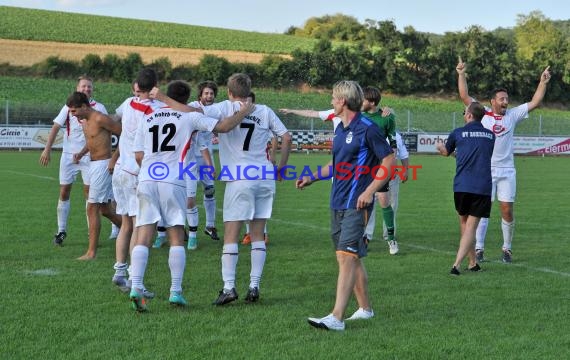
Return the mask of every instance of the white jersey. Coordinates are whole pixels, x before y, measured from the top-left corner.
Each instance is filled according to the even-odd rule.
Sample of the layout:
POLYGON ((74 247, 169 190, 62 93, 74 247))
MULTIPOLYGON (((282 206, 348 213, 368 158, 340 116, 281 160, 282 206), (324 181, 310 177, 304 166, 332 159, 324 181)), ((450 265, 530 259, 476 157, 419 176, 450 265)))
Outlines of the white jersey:
POLYGON ((396 132, 395 141, 396 139, 397 148, 396 159, 398 160, 407 159, 409 158, 409 154, 404 142, 399 132, 396 132))
POLYGON ((133 175, 138 175, 139 171, 139 167, 135 159, 133 146, 134 148, 135 136, 139 125, 145 116, 149 115, 160 108, 166 105, 161 102, 149 99, 141 100, 137 97, 131 97, 124 102, 118 109, 117 114, 121 116, 122 131, 119 140, 119 148, 120 154, 121 170, 125 171, 133 175))
POLYGON ((528 104, 526 103, 507 110, 504 116, 494 114, 490 108, 485 107, 486 113, 482 120, 482 125, 493 132, 496 137, 491 162, 491 167, 514 168, 514 157, 513 153, 514 134, 516 126, 519 122, 528 117, 528 104))
POLYGON ((336 130, 336 127, 341 123, 341 119, 337 116, 335 116, 334 111, 334 109, 329 109, 331 110, 319 111, 318 113, 321 120, 326 121, 332 121, 333 125, 333 130, 337 131, 336 130))
POLYGON ((135 153, 143 150, 144 154, 139 175, 139 182, 150 181, 165 182, 185 187, 185 177, 190 176, 184 171, 186 165, 185 158, 190 146, 192 133, 197 130, 212 131, 217 123, 216 119, 209 118, 202 114, 197 112, 186 113, 167 108, 161 108, 146 117, 140 123, 136 135, 134 149, 135 153))
MULTIPOLYGON (((266 106, 256 104, 253 112, 246 116, 239 125, 227 133, 219 133, 219 152, 221 169, 217 179, 224 181, 251 179, 274 179, 274 174, 268 170, 273 170, 273 165, 267 158, 267 140, 271 134, 281 136, 289 132, 273 110, 266 106)), ((227 100, 204 108, 205 114, 211 117, 220 119, 234 115, 240 108, 240 103, 227 100)))
MULTIPOLYGON (((86 143, 81 120, 80 122, 76 117, 71 115, 68 105, 64 105, 56 117, 53 122, 59 125, 64 131, 63 152, 73 154, 78 153, 85 147, 86 143)), ((90 100, 90 106, 95 110, 107 115, 108 114, 105 106, 93 100, 90 100)))
MULTIPOLYGON (((191 151, 195 159, 201 157, 202 155, 201 151, 206 150, 210 151, 212 147, 212 136, 213 136, 212 132, 206 131, 200 131, 195 135, 195 138, 192 142, 191 151)), ((204 105, 198 101, 194 101, 188 104, 188 105, 196 108, 200 108, 204 109, 204 105)))
POLYGON ((123 102, 120 106, 116 108, 115 113, 120 117, 122 117, 125 111, 125 110, 129 105, 132 100, 134 100, 138 99, 138 97, 132 96, 123 101, 123 102))

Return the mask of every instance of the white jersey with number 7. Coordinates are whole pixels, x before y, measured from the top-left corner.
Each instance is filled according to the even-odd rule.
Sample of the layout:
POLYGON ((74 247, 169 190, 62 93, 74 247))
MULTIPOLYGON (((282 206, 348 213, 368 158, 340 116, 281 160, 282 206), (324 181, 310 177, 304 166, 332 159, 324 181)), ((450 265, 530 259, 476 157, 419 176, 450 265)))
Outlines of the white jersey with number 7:
MULTIPOLYGON (((252 169, 248 174, 254 178, 257 174, 261 178, 270 178, 271 174, 254 170, 263 168, 272 169, 273 165, 268 159, 266 154, 267 140, 271 135, 283 136, 288 130, 273 110, 266 106, 256 104, 253 112, 246 116, 239 125, 227 133, 219 133, 219 154, 221 167, 220 180, 229 181, 243 178, 244 170, 248 167, 252 169), (223 176, 226 171, 228 176, 223 176)), ((203 108, 205 115, 218 119, 234 115, 240 108, 240 103, 227 100, 222 102, 211 105, 203 108)))

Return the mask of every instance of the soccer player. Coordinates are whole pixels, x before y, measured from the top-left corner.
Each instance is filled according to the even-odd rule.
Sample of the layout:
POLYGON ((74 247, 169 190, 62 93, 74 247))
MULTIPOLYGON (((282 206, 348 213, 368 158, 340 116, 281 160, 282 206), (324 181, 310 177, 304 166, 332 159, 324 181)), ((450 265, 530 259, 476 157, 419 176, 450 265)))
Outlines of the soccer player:
MULTIPOLYGON (((493 180, 492 185, 492 201, 496 197, 499 202, 501 217, 501 226, 503 235, 502 256, 502 261, 506 263, 512 263, 512 243, 515 223, 514 214, 514 204, 516 193, 516 172, 514 164, 513 145, 515 128, 519 122, 527 118, 529 113, 538 107, 543 100, 550 77, 549 66, 540 75, 540 81, 530 102, 508 109, 509 101, 508 91, 503 88, 495 88, 490 95, 490 108, 485 107, 486 113, 482 120, 483 126, 493 132, 496 137, 491 166, 493 180)), ((476 100, 469 96, 467 84, 465 63, 460 58, 457 67, 459 96, 466 106, 476 100)), ((482 217, 477 230, 476 250, 479 261, 484 261, 484 246, 486 233, 488 225, 488 217, 482 217)))
MULTIPOLYGON (((401 136, 399 132, 396 132, 395 140, 397 145, 396 160, 400 161, 403 168, 399 174, 394 174, 393 178, 389 182, 387 197, 390 205, 393 210, 394 240, 392 243, 388 242, 389 246, 389 251, 391 255, 396 255, 399 251, 396 235, 397 231, 396 218, 399 200, 399 185, 406 182, 408 178, 409 160, 409 154, 401 136)), ((375 224, 376 202, 367 224, 365 232, 366 240, 372 240, 374 231, 375 224)), ((388 241, 388 232, 385 221, 383 221, 383 237, 385 241, 388 241)))
MULTIPOLYGON (((190 149, 187 153, 187 162, 193 162, 197 164, 192 170, 193 176, 186 177, 187 204, 187 220, 189 228, 187 248, 194 251, 198 246, 197 233, 199 221, 199 213, 196 204, 196 194, 198 182, 203 185, 203 198, 206 217, 206 226, 204 232, 214 240, 220 240, 215 226, 216 212, 216 206, 214 180, 208 176, 200 176, 198 170, 207 167, 214 169, 212 142, 213 133, 208 131, 199 131, 193 135, 190 149)), ((218 92, 218 88, 216 83, 212 81, 205 81, 198 84, 198 99, 188 104, 190 106, 196 108, 201 108, 213 104, 218 92)), ((159 222, 159 231, 152 248, 160 248, 166 240, 163 225, 159 222)))
POLYGON ((215 215, 211 215, 212 208, 215 213, 215 201, 212 205, 212 201, 215 192, 213 181, 213 177, 209 174, 215 172, 207 143, 211 137, 211 132, 200 131, 193 134, 191 145, 186 157, 186 162, 195 164, 191 169, 193 176, 186 177, 187 209, 187 219, 189 228, 188 235, 188 242, 187 249, 194 250, 198 247, 197 233, 199 222, 199 214, 196 202, 196 195, 198 183, 209 183, 204 188, 204 205, 207 209, 207 225, 205 233, 211 236, 212 239, 219 240, 212 218, 215 220, 215 215))
MULTIPOLYGON (((216 216, 216 206, 214 180, 207 176, 199 176, 198 182, 203 185, 203 202, 205 211, 206 223, 204 233, 209 236, 213 240, 220 240, 215 224, 216 216)), ((211 167, 213 170, 214 162, 212 143, 213 132, 201 131, 195 135, 196 140, 192 145, 191 152, 192 150, 198 168, 211 167)), ((216 83, 212 81, 205 81, 198 84, 198 100, 190 103, 189 106, 200 108, 214 104, 215 99, 218 93, 218 87, 216 83)), ((197 226, 199 222, 197 208, 195 221, 196 225, 194 229, 189 228, 197 233, 197 226)), ((194 186, 194 198, 196 193, 197 182, 194 186)), ((189 249, 191 239, 189 235, 189 249)), ((189 212, 191 208, 189 203, 189 212)))
MULTIPOLYGON (((291 141, 291 135, 272 109, 264 105, 256 104, 254 111, 243 120, 239 127, 226 134, 219 134, 220 160, 222 171, 226 170, 227 177, 220 172, 220 179, 226 182, 223 207, 224 229, 224 243, 222 257, 222 275, 224 286, 214 304, 222 306, 239 298, 235 288, 238 253, 238 237, 244 221, 249 221, 251 241, 251 263, 250 284, 244 301, 251 302, 258 302, 260 282, 266 258, 266 247, 264 239, 264 229, 267 221, 271 216, 275 190, 275 180, 279 179, 281 170, 287 165, 291 141), (275 175, 273 165, 266 156, 267 140, 270 134, 282 137, 283 141, 281 158, 275 175), (249 172, 244 171, 248 166, 255 170, 249 172)), ((237 104, 247 101, 251 93, 251 79, 245 74, 237 73, 230 77, 227 84, 229 100, 204 108, 205 114, 217 118, 229 115, 235 111, 237 104)))
MULTIPOLYGON (((276 155, 279 145, 277 137, 270 133, 270 138, 268 142, 268 146, 266 151, 268 160, 275 166, 277 166, 276 155)), ((244 245, 251 245, 251 237, 249 233, 250 229, 249 228, 249 222, 245 222, 245 233, 241 243, 244 245)), ((269 237, 267 227, 267 222, 264 228, 264 241, 266 245, 269 243, 269 237)), ((255 104, 256 100, 255 93, 251 92, 249 96, 251 102, 255 104)))
POLYGON ((136 191, 140 168, 135 158, 134 145, 135 135, 139 125, 147 115, 158 109, 163 103, 150 99, 150 91, 156 86, 158 79, 156 72, 149 68, 144 68, 139 72, 133 85, 136 96, 126 99, 116 111, 117 116, 121 119, 122 130, 119 142, 120 164, 115 170, 113 176, 113 189, 117 204, 116 211, 122 218, 122 224, 116 242, 116 261, 114 265, 115 272, 111 281, 123 291, 131 290, 127 277, 128 264, 127 259, 130 248, 137 236, 135 225, 138 208, 138 202, 136 191))
MULTIPOLYGON (((387 116, 382 115, 378 108, 381 98, 380 90, 376 87, 368 86, 363 89, 364 97, 361 110, 365 116, 372 120, 384 133, 384 135, 394 152, 397 152, 395 136, 395 116, 391 113, 387 116)), ((394 255, 399 252, 398 245, 394 235, 395 231, 394 218, 394 212, 389 200, 389 181, 376 193, 376 200, 380 205, 382 209, 383 221, 387 230, 387 238, 390 254, 394 255)))
MULTIPOLYGON (((186 222, 186 193, 184 176, 189 176, 184 171, 185 167, 184 160, 189 147, 193 131, 200 130, 206 131, 227 132, 237 126, 252 109, 252 103, 243 103, 231 116, 218 120, 209 118, 198 112, 185 113, 169 108, 162 108, 149 115, 141 122, 136 135, 134 151, 137 160, 141 166, 137 194, 139 201, 139 209, 136 220, 138 229, 138 234, 131 258, 131 267, 132 285, 130 296, 133 308, 138 311, 146 311, 146 305, 142 287, 144 275, 148 260, 149 250, 158 220, 163 220, 170 243, 169 264, 171 275, 171 282, 169 302, 174 305, 186 306, 187 302, 182 293, 182 281, 186 260, 184 245, 184 226, 186 222)), ((168 86, 168 94, 181 103, 186 103, 190 95, 190 87, 185 81, 173 81, 168 86)), ((156 86, 151 93, 151 97, 160 99, 162 95, 156 86)))
POLYGON ((341 331, 345 329, 344 315, 351 293, 354 292, 359 308, 348 320, 368 319, 374 316, 368 294, 368 285, 367 274, 362 259, 367 253, 363 235, 369 213, 372 209, 375 193, 390 180, 391 170, 395 164, 394 156, 380 128, 360 112, 364 96, 361 88, 356 82, 343 80, 336 83, 333 88, 332 101, 335 116, 341 118, 341 123, 336 127, 332 150, 333 158, 321 171, 314 172, 311 176, 305 176, 296 182, 297 188, 302 189, 319 180, 319 176, 326 177, 332 175, 333 179, 331 191, 331 234, 339 269, 335 303, 332 313, 322 318, 308 318, 309 324, 318 328, 341 331), (375 173, 370 173, 379 163, 382 167, 375 173), (355 170, 360 169, 368 169, 367 174, 355 170), (337 167, 342 164, 342 173, 337 167), (346 167, 352 170, 347 174, 346 167))
POLYGON ((84 148, 72 157, 77 164, 89 152, 90 158, 88 178, 89 176, 90 182, 87 211, 89 227, 89 244, 87 252, 77 259, 82 260, 90 260, 95 259, 100 232, 100 214, 106 217, 117 226, 121 226, 121 218, 114 211, 110 203, 112 196, 111 172, 109 170, 109 164, 111 157, 111 133, 119 135, 121 131, 121 124, 113 120, 108 116, 93 109, 90 105, 89 99, 84 93, 75 92, 68 97, 66 104, 69 108, 70 113, 83 122, 83 129, 86 141, 84 148))
MULTIPOLYGON (((256 104, 252 113, 245 117, 240 125, 227 133, 219 134, 220 158, 221 169, 217 179, 226 182, 223 206, 224 236, 224 244, 221 257, 223 287, 213 305, 224 305, 238 299, 236 288, 236 270, 238 259, 238 236, 244 221, 250 221, 251 247, 251 267, 249 288, 245 300, 249 302, 256 302, 259 298, 259 286, 266 258, 266 247, 263 238, 263 232, 266 221, 271 217, 272 207, 275 191, 275 180, 279 178, 279 173, 287 164, 291 140, 291 136, 277 115, 268 106, 256 104), (266 156, 266 144, 270 133, 283 138, 281 159, 276 174, 274 167, 266 156)), ((227 84, 229 99, 203 108, 206 115, 218 119, 235 113, 241 103, 248 103, 248 97, 251 91, 251 80, 247 74, 237 73, 229 77, 227 84)), ((185 105, 172 103, 170 99, 165 99, 166 102, 182 109, 193 109, 185 105)))
POLYGON ((481 122, 486 112, 484 107, 479 102, 471 102, 464 111, 464 120, 466 125, 451 132, 446 143, 440 142, 435 145, 441 155, 446 156, 456 153, 456 173, 453 184, 455 207, 459 217, 461 232, 460 242, 455 261, 450 272, 451 275, 460 275, 459 267, 466 255, 469 259, 468 270, 476 272, 482 270, 476 259, 474 243, 476 230, 481 217, 489 217, 491 209, 491 159, 495 142, 495 134, 482 126, 481 122))
MULTIPOLYGON (((51 159, 51 152, 53 144, 61 128, 64 128, 63 149, 61 156, 59 173, 60 189, 60 193, 57 208, 57 216, 58 230, 54 237, 53 242, 56 245, 61 246, 67 235, 67 223, 70 210, 70 195, 73 182, 80 171, 84 185, 84 193, 86 200, 89 192, 89 180, 88 176, 89 162, 89 156, 85 155, 78 162, 74 162, 74 155, 80 152, 85 145, 85 138, 82 127, 82 123, 74 116, 70 113, 68 105, 64 105, 55 119, 47 140, 45 147, 40 157, 40 164, 44 166, 48 165, 51 159)), ((83 75, 78 78, 76 91, 84 93, 88 97, 90 105, 94 109, 104 114, 108 114, 106 108, 92 98, 93 88, 93 80, 87 76, 83 75)))

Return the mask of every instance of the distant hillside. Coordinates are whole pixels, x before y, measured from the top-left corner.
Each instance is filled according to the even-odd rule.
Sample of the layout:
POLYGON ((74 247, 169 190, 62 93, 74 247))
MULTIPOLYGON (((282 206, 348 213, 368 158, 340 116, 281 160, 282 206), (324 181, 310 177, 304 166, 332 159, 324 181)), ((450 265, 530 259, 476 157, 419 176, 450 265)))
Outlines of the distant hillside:
POLYGON ((153 47, 182 48, 212 50, 230 50, 270 54, 290 54, 294 49, 311 50, 315 43, 315 39, 303 38, 279 34, 271 34, 160 22, 60 12, 19 8, 15 7, 0 6, 0 38, 6 39, 23 40, 48 41, 90 44, 125 45, 153 47), (88 24, 80 27, 76 24, 88 24))

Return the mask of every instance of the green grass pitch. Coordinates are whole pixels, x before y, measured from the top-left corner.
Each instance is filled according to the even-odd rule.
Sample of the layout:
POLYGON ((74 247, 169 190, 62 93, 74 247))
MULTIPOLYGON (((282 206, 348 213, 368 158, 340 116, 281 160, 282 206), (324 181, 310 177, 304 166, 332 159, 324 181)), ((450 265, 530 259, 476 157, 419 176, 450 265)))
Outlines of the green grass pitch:
MULTIPOLYGON (((58 193, 58 152, 53 153, 53 164, 43 169, 38 162, 40 151, 20 152, 0 151, 1 220, 0 251, 0 359, 268 359, 570 359, 570 270, 568 177, 569 157, 517 157, 518 193, 515 208, 516 225, 512 264, 500 263, 501 234, 496 203, 493 209, 486 247, 488 262, 482 263, 483 272, 452 277, 448 274, 459 242, 459 225, 453 206, 452 183, 455 165, 452 158, 411 155, 411 165, 421 165, 416 178, 401 186, 398 218, 400 254, 390 257, 386 243, 378 239, 378 229, 365 262, 369 277, 371 299, 376 315, 372 320, 348 323, 344 333, 328 332, 309 327, 306 317, 328 315, 334 303, 337 266, 329 235, 329 182, 322 181, 301 192, 294 187, 294 181, 278 182, 273 217, 268 224, 270 239, 259 304, 247 304, 243 301, 249 280, 250 248, 240 245, 237 284, 240 300, 221 308, 210 305, 222 286, 220 270, 221 242, 215 242, 200 233, 198 250, 188 253, 183 288, 190 305, 185 309, 170 308, 168 301, 170 278, 167 261, 168 248, 151 249, 145 284, 158 294, 149 304, 149 313, 137 314, 130 309, 129 299, 112 285, 115 242, 108 240, 109 222, 104 219, 97 260, 88 263, 76 260, 88 246, 84 204, 79 182, 74 185, 68 235, 63 248, 54 247, 51 241, 56 228, 56 208, 58 193)), ((324 165, 330 158, 325 154, 294 154, 290 163, 298 167, 324 165)), ((216 200, 221 207, 223 184, 217 184, 216 200)), ((347 310, 349 314, 357 308, 352 300, 347 310)), ((216 226, 223 229, 220 210, 216 226)))

